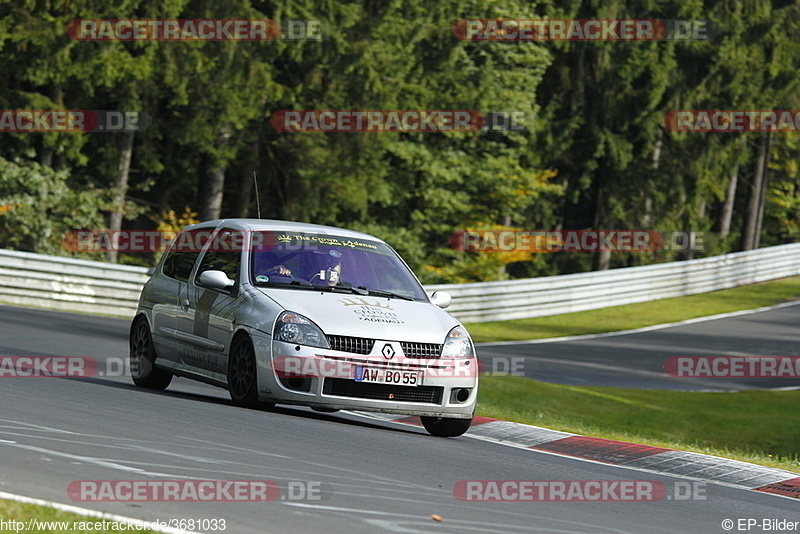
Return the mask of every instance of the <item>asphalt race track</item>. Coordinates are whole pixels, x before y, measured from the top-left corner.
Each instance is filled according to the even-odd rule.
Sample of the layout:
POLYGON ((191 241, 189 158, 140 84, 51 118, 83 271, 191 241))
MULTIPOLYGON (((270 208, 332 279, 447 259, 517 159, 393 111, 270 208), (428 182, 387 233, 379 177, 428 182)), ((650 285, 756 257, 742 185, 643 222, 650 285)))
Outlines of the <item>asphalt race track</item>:
POLYGON ((664 363, 668 358, 676 356, 800 356, 800 303, 761 312, 705 321, 644 332, 559 342, 499 344, 479 344, 478 351, 486 370, 506 371, 514 363, 512 359, 517 358, 517 368, 522 370, 527 377, 546 382, 586 386, 613 386, 655 389, 708 390, 734 390, 789 387, 800 387, 800 380, 767 378, 671 378, 664 372, 664 363))
MULTIPOLYGON (((544 532, 575 533, 721 533, 723 519, 762 518, 800 520, 798 500, 709 483, 705 500, 662 499, 656 502, 465 502, 454 498, 453 487, 460 480, 650 480, 663 483, 669 497, 681 479, 496 444, 467 437, 448 439, 429 437, 423 430, 369 420, 354 414, 321 414, 305 409, 282 408, 269 412, 232 407, 224 390, 179 378, 163 393, 134 388, 128 376, 97 376, 90 378, 13 378, 0 379, 0 491, 40 498, 151 521, 178 518, 226 519, 226 533, 299 532, 364 533, 382 532, 423 533, 544 532), (182 503, 154 502, 73 502, 66 493, 70 482, 84 480, 173 480, 177 479, 274 480, 283 490, 290 481, 316 482, 326 488, 322 500, 182 503), (432 521, 431 514, 439 514, 441 522, 432 521)), ((494 347, 490 350, 532 358, 543 357, 657 371, 660 357, 681 354, 701 355, 722 351, 798 355, 798 306, 771 312, 641 334, 573 343, 494 347)), ((107 358, 126 357, 128 321, 0 306, 0 356, 80 356, 96 358, 104 370, 107 358)), ((575 381, 592 381, 593 368, 583 367, 575 381)), ((553 374, 572 372, 579 366, 553 367, 553 374)), ((545 363, 540 363, 535 378, 544 379, 545 363)))

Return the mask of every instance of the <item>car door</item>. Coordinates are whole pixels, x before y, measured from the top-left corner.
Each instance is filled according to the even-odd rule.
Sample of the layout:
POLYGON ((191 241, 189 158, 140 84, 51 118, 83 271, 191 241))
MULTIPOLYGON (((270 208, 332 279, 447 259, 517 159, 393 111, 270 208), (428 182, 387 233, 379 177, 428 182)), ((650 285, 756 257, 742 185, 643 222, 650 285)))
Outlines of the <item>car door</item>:
POLYGON ((184 308, 178 318, 178 334, 181 344, 181 362, 194 368, 196 372, 220 381, 227 372, 227 356, 234 326, 234 313, 238 306, 239 285, 241 280, 242 247, 236 245, 240 230, 220 229, 212 240, 212 244, 205 250, 193 275, 182 292, 181 299, 184 308), (201 274, 209 270, 221 270, 235 283, 232 287, 226 290, 204 288, 199 282, 201 274))
POLYGON ((171 248, 167 251, 160 273, 156 274, 157 278, 157 290, 154 294, 158 301, 153 307, 152 317, 153 325, 153 339, 159 358, 175 362, 179 361, 178 351, 180 346, 176 335, 178 318, 183 311, 181 295, 184 291, 200 253, 199 249, 183 248, 177 245, 180 241, 176 238, 171 248))

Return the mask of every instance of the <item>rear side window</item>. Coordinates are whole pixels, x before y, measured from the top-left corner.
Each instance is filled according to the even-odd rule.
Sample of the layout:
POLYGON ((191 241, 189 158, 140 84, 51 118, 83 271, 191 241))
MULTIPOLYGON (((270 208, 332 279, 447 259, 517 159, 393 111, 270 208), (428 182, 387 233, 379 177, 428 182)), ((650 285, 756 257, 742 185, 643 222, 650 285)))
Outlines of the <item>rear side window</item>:
POLYGON ((211 235, 211 230, 201 230, 199 231, 189 231, 181 232, 175 239, 165 258, 162 270, 163 274, 167 276, 184 282, 188 281, 190 275, 193 267, 203 247, 211 235))
POLYGON ((199 251, 194 252, 170 251, 165 259, 162 271, 164 275, 182 281, 188 281, 192 269, 196 260, 199 255, 199 251))

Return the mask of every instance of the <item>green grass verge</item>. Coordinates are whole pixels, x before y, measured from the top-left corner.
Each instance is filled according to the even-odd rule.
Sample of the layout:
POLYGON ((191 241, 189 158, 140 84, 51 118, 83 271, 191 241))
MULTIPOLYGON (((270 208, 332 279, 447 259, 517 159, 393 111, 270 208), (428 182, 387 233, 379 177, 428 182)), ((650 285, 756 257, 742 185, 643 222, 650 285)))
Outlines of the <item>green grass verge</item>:
POLYGON ((663 390, 648 390, 612 387, 578 387, 544 383, 521 377, 482 377, 480 385, 477 415, 518 422, 595 437, 640 443, 725 457, 800 472, 800 416, 797 408, 800 403, 800 391, 691 392, 663 390))
MULTIPOLYGON (((800 403, 800 391, 694 392, 603 387, 578 387, 544 383, 521 377, 482 377, 477 415, 519 422, 579 434, 709 454, 800 472, 800 417, 796 408, 800 403)), ((704 294, 534 319, 468 324, 468 328, 475 341, 523 340, 618 331, 771 305, 800 298, 800 276, 704 294)))
POLYGON ((504 341, 514 341, 599 333, 631 329, 706 316, 761 307, 800 298, 800 276, 690 296, 665 299, 648 302, 538 318, 480 323, 469 323, 465 324, 475 342, 504 341))
POLYGON ((152 530, 139 530, 133 529, 123 530, 110 528, 95 530, 95 526, 103 527, 99 523, 105 521, 107 526, 114 522, 93 517, 84 516, 69 512, 65 512, 44 506, 29 504, 8 500, 0 499, 0 519, 6 522, 0 532, 46 534, 57 534, 85 532, 116 534, 123 532, 133 532, 147 534, 155 534, 152 530), (16 527, 16 530, 9 525, 10 520, 25 523, 16 527), (82 528, 81 522, 92 523, 91 528, 82 528), (36 518, 37 525, 29 525, 29 520, 36 518), (66 522, 66 525, 53 524, 66 522))

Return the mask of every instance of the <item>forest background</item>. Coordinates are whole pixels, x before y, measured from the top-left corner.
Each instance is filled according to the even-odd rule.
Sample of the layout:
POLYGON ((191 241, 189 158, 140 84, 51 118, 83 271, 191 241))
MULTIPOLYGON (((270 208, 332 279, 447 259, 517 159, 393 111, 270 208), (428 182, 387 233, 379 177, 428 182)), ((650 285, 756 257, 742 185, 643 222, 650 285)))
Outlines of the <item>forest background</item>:
POLYGON ((541 276, 686 259, 797 241, 800 236, 800 142, 796 133, 689 133, 665 129, 664 116, 669 110, 799 110, 800 4, 792 0, 572 0, 564 1, 292 0, 274 1, 226 0, 0 0, 0 109, 139 110, 153 118, 149 129, 133 133, 2 133, 0 140, 0 247, 152 266, 155 254, 102 255, 70 252, 63 247, 64 236, 73 229, 176 229, 191 221, 256 215, 255 171, 262 217, 341 226, 371 233, 391 243, 426 283, 455 283, 541 276), (714 21, 720 34, 709 40, 496 42, 458 40, 452 30, 459 19, 532 19, 681 19, 714 21), (695 231, 708 235, 703 253, 637 252, 587 253, 465 252, 451 249, 450 235, 463 229, 695 231), (65 30, 73 19, 207 19, 319 20, 322 39, 266 42, 76 41, 65 30), (523 113, 524 130, 460 132, 298 133, 276 131, 269 119, 277 110, 468 110, 523 113))

